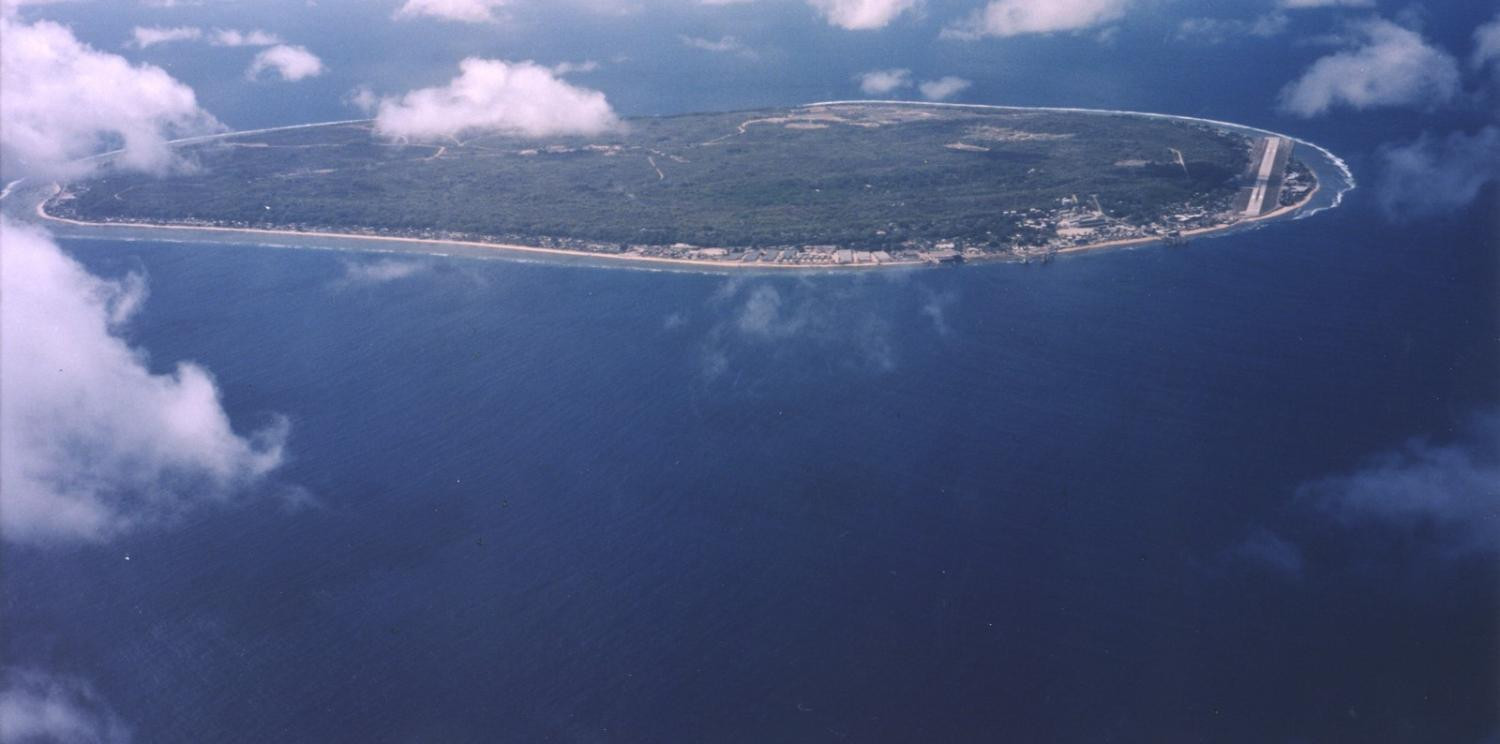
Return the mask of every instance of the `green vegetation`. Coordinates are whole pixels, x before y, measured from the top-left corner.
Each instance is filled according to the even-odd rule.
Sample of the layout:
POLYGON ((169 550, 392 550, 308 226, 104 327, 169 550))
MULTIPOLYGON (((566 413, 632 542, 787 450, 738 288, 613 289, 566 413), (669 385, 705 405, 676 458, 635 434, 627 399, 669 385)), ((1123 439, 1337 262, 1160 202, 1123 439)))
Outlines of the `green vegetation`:
POLYGON ((1208 126, 1138 116, 849 104, 838 106, 634 119, 625 132, 592 139, 560 138, 541 141, 494 135, 427 143, 393 143, 376 138, 368 124, 331 125, 221 138, 183 146, 197 171, 164 179, 109 172, 49 207, 57 214, 84 219, 461 235, 550 244, 587 241, 593 251, 623 244, 747 247, 830 244, 875 251, 951 239, 988 250, 1047 241, 1053 228, 1027 217, 1054 210, 1073 196, 1122 224, 1145 224, 1181 207, 1212 209, 1230 200, 1248 158, 1246 139, 1208 126))

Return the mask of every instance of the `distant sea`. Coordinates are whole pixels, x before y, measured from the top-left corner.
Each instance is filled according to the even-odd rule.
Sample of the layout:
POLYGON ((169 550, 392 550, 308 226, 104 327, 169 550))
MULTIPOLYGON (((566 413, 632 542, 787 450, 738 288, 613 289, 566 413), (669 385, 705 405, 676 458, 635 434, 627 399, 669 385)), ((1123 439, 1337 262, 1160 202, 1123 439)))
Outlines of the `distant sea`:
POLYGON ((262 492, 102 546, 39 551, 3 546, 4 657, 88 678, 144 742, 379 742, 538 741, 1477 742, 1494 731, 1500 574, 1492 555, 1451 552, 1402 527, 1343 521, 1316 502, 1305 485, 1348 472, 1422 434, 1439 444, 1461 437, 1468 418, 1498 406, 1497 224, 1482 210, 1409 228, 1384 224, 1359 190, 1345 208, 1215 239, 1022 264, 846 274, 733 276, 259 247, 75 239, 64 246, 97 274, 146 273, 152 296, 128 334, 161 372, 187 358, 214 371, 233 420, 247 431, 277 412, 292 418, 291 462, 262 492))
MULTIPOLYGON (((1303 137, 1349 158, 1362 184, 1338 210, 1211 239, 1010 265, 845 274, 731 276, 490 260, 149 241, 65 240, 63 246, 99 275, 146 274, 151 296, 126 332, 159 372, 191 359, 213 371, 234 424, 249 432, 279 413, 291 418, 290 462, 256 493, 102 545, 38 550, 0 543, 0 651, 7 665, 85 678, 142 742, 324 744, 328 742, 946 742, 1481 743, 1500 734, 1500 567, 1493 550, 1459 550, 1440 524, 1332 511, 1320 483, 1451 446, 1473 447, 1473 420, 1500 412, 1500 231, 1493 188, 1465 213, 1408 224, 1388 222, 1375 206, 1379 145, 1483 123, 1488 115, 1371 110, 1302 121, 1274 112, 1278 91, 1328 48, 1290 43, 1330 27, 1298 13, 1287 38, 1206 44, 1164 38, 1160 23, 1128 24, 1105 42, 1087 33, 966 44, 933 41, 940 26, 974 3, 929 0, 930 14, 870 36, 827 28, 800 3, 731 5, 729 21, 672 10, 559 24, 473 27, 374 23, 368 3, 275 0, 299 12, 267 13, 263 4, 206 4, 142 14, 136 3, 56 3, 36 13, 70 21, 82 40, 164 66, 228 126, 241 129, 349 118, 343 96, 363 83, 386 95, 450 80, 462 56, 601 63, 570 80, 605 92, 622 116, 738 109, 852 97, 859 71, 909 66, 918 80, 953 74, 974 80, 965 102, 1153 110, 1235 121, 1303 137), (265 29, 317 52, 330 72, 295 85, 239 84, 252 51, 167 44, 137 53, 120 47, 139 23, 265 29), (763 54, 756 63, 681 46, 679 35, 718 38, 728 31, 763 54)), ((1424 36, 1461 55, 1494 8, 1454 2, 1424 17, 1424 36)))

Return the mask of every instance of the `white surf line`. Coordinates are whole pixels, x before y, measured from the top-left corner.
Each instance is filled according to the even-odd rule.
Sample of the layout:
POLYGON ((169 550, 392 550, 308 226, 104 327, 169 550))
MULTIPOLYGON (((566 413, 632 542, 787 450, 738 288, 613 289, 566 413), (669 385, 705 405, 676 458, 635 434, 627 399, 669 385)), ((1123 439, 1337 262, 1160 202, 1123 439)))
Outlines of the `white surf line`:
MULTIPOLYGON (((1325 148, 1305 140, 1238 123, 1180 115, 1146 112, 1062 107, 1036 107, 888 100, 838 100, 815 102, 792 107, 799 108, 840 105, 889 105, 963 108, 1008 111, 1032 111, 1137 116, 1208 124, 1288 139, 1317 151, 1334 164, 1344 177, 1347 187, 1336 193, 1333 203, 1328 207, 1300 213, 1294 218, 1299 219, 1340 205, 1344 194, 1357 187, 1353 173, 1344 160, 1325 148)), ((639 262, 683 265, 710 264, 717 271, 719 262, 590 254, 578 251, 465 241, 440 241, 389 236, 373 236, 360 234, 282 231, 251 228, 146 224, 135 227, 175 230, 202 230, 231 233, 260 233, 422 243, 442 243, 488 247, 517 251, 625 260, 621 263, 639 262)), ((227 132, 170 140, 169 145, 188 144, 245 135, 349 124, 369 123, 373 118, 320 122, 227 132)), ((47 215, 44 207, 63 187, 54 181, 52 195, 35 205, 36 216, 41 220, 91 227, 110 227, 112 223, 92 223, 47 215)), ((777 269, 829 270, 832 266, 812 265, 761 264, 757 262, 746 267, 777 269)), ((73 161, 82 163, 123 153, 122 148, 73 161)), ((905 261, 891 264, 856 265, 850 268, 863 268, 873 266, 906 266, 905 261)), ((6 185, 6 193, 25 182, 25 177, 6 185)), ((707 145, 741 133, 736 132, 702 144, 707 145)), ((734 266, 742 266, 731 262, 723 263, 734 266)), ((1142 243, 1155 240, 1142 238, 1142 243)))
MULTIPOLYGON (((232 137, 328 126, 373 122, 373 119, 356 119, 298 124, 247 130, 238 130, 169 140, 165 143, 170 146, 193 144, 232 137)), ((119 148, 71 161, 70 164, 80 164, 98 161, 124 153, 126 148, 119 148)), ((28 179, 22 178, 7 184, 0 197, 7 195, 17 186, 22 184, 28 179)), ((62 184, 54 184, 60 189, 62 184)))
MULTIPOLYGON (((1339 170, 1348 187, 1336 193, 1333 203, 1325 209, 1337 208, 1342 202, 1344 194, 1357 188, 1357 181, 1346 161, 1320 145, 1292 136, 1260 128, 1233 122, 1180 115, 1148 112, 1067 107, 1037 107, 888 100, 836 100, 804 104, 802 108, 821 106, 871 104, 965 108, 990 110, 1129 115, 1208 124, 1256 132, 1263 135, 1282 137, 1319 152, 1339 170)), ((1301 215, 1308 216, 1325 210, 1319 209, 1301 215)))
MULTIPOLYGON (((371 119, 355 119, 271 127, 249 130, 236 130, 169 140, 166 144, 174 146, 193 144, 234 137, 320 127, 371 122, 371 119)), ((124 147, 84 158, 74 162, 83 163, 118 155, 126 151, 124 147)))
MULTIPOLYGON (((166 144, 173 145, 190 144, 224 138, 295 130, 309 128, 373 122, 373 119, 354 119, 280 126, 248 130, 237 130, 170 140, 166 144)), ((121 153, 123 149, 109 152, 94 157, 121 153)))

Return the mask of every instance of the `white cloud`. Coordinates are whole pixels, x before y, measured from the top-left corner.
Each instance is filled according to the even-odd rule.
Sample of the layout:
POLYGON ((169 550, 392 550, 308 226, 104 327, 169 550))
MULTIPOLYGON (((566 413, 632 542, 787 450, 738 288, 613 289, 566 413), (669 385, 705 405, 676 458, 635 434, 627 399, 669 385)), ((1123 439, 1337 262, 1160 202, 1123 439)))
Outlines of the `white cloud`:
POLYGON ((1474 33, 1475 48, 1470 59, 1471 65, 1476 69, 1480 69, 1493 62, 1500 61, 1500 14, 1495 19, 1478 27, 1474 33))
POLYGON ((924 287, 920 288, 926 299, 920 309, 921 313, 928 317, 937 333, 946 336, 952 332, 946 316, 948 308, 957 303, 958 299, 958 294, 952 291, 934 292, 924 287))
POLYGON ((1281 92, 1280 101, 1283 110, 1302 117, 1318 116, 1340 105, 1355 109, 1396 106, 1430 106, 1450 101, 1459 90, 1460 76, 1457 62, 1451 55, 1430 45, 1416 32, 1382 19, 1375 19, 1355 25, 1356 42, 1353 47, 1321 58, 1281 92))
POLYGON ((133 65, 118 55, 100 52, 78 41, 67 27, 44 21, 28 24, 0 17, 0 91, 0 164, 7 176, 72 177, 85 173, 92 167, 76 160, 115 146, 125 150, 116 162, 124 167, 151 172, 164 172, 182 165, 167 143, 171 137, 207 133, 223 127, 198 106, 193 90, 153 65, 133 65))
POLYGON ((830 24, 849 30, 870 30, 882 28, 892 22, 895 18, 917 6, 917 0, 808 0, 809 4, 824 16, 830 24))
POLYGON ((129 729, 90 686, 78 680, 51 675, 35 670, 11 670, 6 673, 4 687, 0 691, 0 742, 54 742, 72 744, 123 744, 132 738, 129 729))
POLYGON ((175 42, 204 40, 215 46, 227 47, 268 46, 280 43, 280 39, 276 35, 260 30, 242 31, 235 29, 214 29, 208 32, 198 27, 187 26, 167 27, 137 27, 132 28, 132 46, 143 49, 154 45, 175 42))
POLYGON ((682 35, 678 37, 682 43, 688 47, 716 53, 733 54, 747 58, 752 59, 758 56, 754 50, 749 48, 734 36, 726 35, 716 40, 682 35))
POLYGON ((554 65, 550 68, 555 75, 561 76, 576 73, 586 73, 595 71, 599 69, 600 65, 597 61, 591 60, 586 60, 582 62, 564 62, 554 65))
POLYGON ((762 285, 753 289, 735 320, 735 325, 741 333, 751 337, 766 340, 789 337, 801 331, 808 321, 807 315, 801 312, 784 310, 782 297, 774 286, 762 285))
POLYGON ((347 261, 344 265, 345 272, 343 277, 334 284, 342 287, 379 285, 418 275, 427 272, 431 266, 423 261, 390 259, 388 258, 365 262, 347 261))
POLYGON ((204 34, 201 28, 187 26, 171 27, 143 27, 137 26, 132 29, 133 45, 137 48, 144 49, 154 45, 182 41, 198 40, 204 34))
POLYGON ((1500 416, 1492 412, 1476 418, 1458 441, 1439 445, 1424 439, 1410 441, 1399 450, 1376 456, 1357 471, 1304 485, 1299 495, 1345 525, 1379 524, 1415 535, 1424 533, 1441 539, 1445 551, 1454 554, 1500 552, 1500 416))
POLYGON ((919 91, 924 98, 933 101, 941 101, 951 98, 971 86, 972 82, 966 79, 954 76, 945 76, 940 79, 922 82, 918 87, 919 91))
POLYGON ((144 352, 131 348, 118 332, 145 299, 145 282, 138 274, 114 281, 97 278, 68 256, 41 230, 0 219, 0 391, 0 530, 7 539, 34 543, 104 539, 141 526, 169 520, 202 502, 222 501, 280 465, 288 426, 283 418, 247 437, 234 432, 210 373, 193 363, 179 363, 172 372, 158 375, 147 368, 144 352))
POLYGON ((496 20, 495 11, 507 4, 507 0, 407 0, 396 12, 396 18, 430 17, 451 21, 470 23, 488 23, 496 20))
POLYGON ((379 104, 379 98, 370 87, 362 85, 349 92, 344 99, 345 103, 354 107, 367 114, 373 112, 379 104))
POLYGON ((1290 21, 1285 13, 1267 13, 1251 18, 1210 18, 1202 17, 1185 19, 1179 23, 1176 35, 1178 39, 1211 43, 1219 43, 1235 37, 1250 37, 1267 38, 1278 35, 1285 31, 1290 21))
POLYGON ((262 73, 269 70, 273 72, 285 81, 296 81, 319 75, 325 70, 324 65, 318 57, 303 47, 288 45, 277 45, 264 50, 256 55, 246 72, 246 77, 253 80, 259 78, 262 73))
POLYGON ((901 89, 910 87, 912 83, 910 69, 894 68, 883 70, 875 70, 859 74, 856 78, 859 82, 861 91, 868 95, 886 95, 901 89))
POLYGON ((1095 27, 1122 19, 1133 0, 993 0, 961 23, 945 28, 942 34, 945 38, 972 39, 983 37, 1006 37, 1029 34, 1076 31, 1095 27))
POLYGON ((280 43, 280 38, 273 34, 260 30, 254 30, 245 32, 234 29, 215 29, 208 37, 210 43, 216 46, 232 47, 253 46, 268 46, 280 43))
POLYGON ((890 310, 863 287, 828 288, 803 283, 757 282, 735 276, 716 289, 708 300, 705 311, 711 321, 697 359, 704 380, 727 379, 738 385, 741 375, 724 375, 736 367, 783 363, 782 350, 809 343, 845 369, 864 374, 889 372, 896 367, 897 354, 891 339, 890 310))
POLYGON ((462 133, 490 131, 534 137, 557 135, 593 135, 619 127, 619 120, 601 92, 571 85, 557 77, 552 70, 534 63, 469 58, 460 62, 460 74, 446 85, 411 91, 400 97, 381 100, 376 118, 376 130, 387 137, 424 139, 456 136, 462 133))
POLYGON ((1488 126, 1473 134, 1453 133, 1442 139, 1426 133, 1414 142, 1382 148, 1379 153, 1383 173, 1377 195, 1388 216, 1399 219, 1436 215, 1460 209, 1474 200, 1486 184, 1500 180, 1500 127, 1488 126))

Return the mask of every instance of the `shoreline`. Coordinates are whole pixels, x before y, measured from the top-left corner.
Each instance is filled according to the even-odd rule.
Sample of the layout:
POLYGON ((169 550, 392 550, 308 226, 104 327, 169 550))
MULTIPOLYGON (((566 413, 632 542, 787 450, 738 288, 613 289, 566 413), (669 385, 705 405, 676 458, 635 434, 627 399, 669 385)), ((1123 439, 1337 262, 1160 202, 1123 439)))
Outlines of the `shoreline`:
MULTIPOLYGON (((685 266, 736 271, 754 270, 812 271, 876 270, 886 268, 915 268, 941 266, 928 261, 911 260, 858 264, 784 264, 661 257, 636 254, 613 254, 473 240, 427 238, 271 228, 229 227, 163 223, 86 221, 52 215, 46 212, 45 206, 62 188, 54 183, 53 194, 39 201, 34 210, 41 221, 91 228, 213 232, 234 235, 266 235, 305 238, 325 238, 411 245, 456 246, 548 256, 675 266, 685 266)), ((1181 232, 1179 237, 1187 239, 1218 234, 1284 217, 1305 207, 1323 187, 1320 180, 1300 201, 1258 216, 1219 226, 1198 228, 1181 232)), ((1138 247, 1168 241, 1168 236, 1144 236, 1136 238, 1117 239, 1056 249, 1056 255, 1079 254, 1115 248, 1138 247)), ((982 263, 1023 262, 1031 257, 1003 254, 966 258, 964 262, 982 263)))
POLYGON ((595 253, 582 251, 469 240, 374 235, 328 231, 312 231, 268 228, 238 228, 162 223, 130 223, 85 221, 51 215, 44 210, 49 197, 37 204, 35 212, 40 220, 90 228, 190 231, 203 231, 238 235, 276 235, 303 238, 335 238, 345 240, 439 246, 458 246, 564 257, 653 264, 741 270, 756 269, 814 271, 828 269, 877 269, 887 267, 918 267, 932 265, 921 261, 905 261, 865 264, 830 264, 824 265, 749 263, 700 259, 683 259, 641 255, 595 253))
MULTIPOLYGON (((195 231, 243 236, 249 241, 258 236, 279 236, 306 239, 328 238, 375 244, 418 246, 449 246, 545 257, 593 260, 606 264, 711 269, 722 271, 765 270, 818 271, 924 267, 941 265, 931 261, 906 259, 877 263, 851 263, 785 264, 668 257, 625 253, 603 253, 481 240, 432 238, 269 227, 232 227, 161 222, 120 222, 80 220, 48 214, 45 207, 62 189, 61 184, 53 183, 51 193, 37 202, 34 213, 42 221, 88 228, 186 232, 195 231)), ((1200 123, 1245 132, 1284 137, 1318 152, 1339 171, 1346 184, 1330 205, 1298 216, 1306 216, 1339 206, 1345 193, 1357 187, 1352 172, 1343 160, 1321 146, 1297 138, 1246 125, 1180 115, 1129 111, 1052 107, 1036 107, 909 101, 840 100, 809 103, 794 108, 846 105, 888 105, 961 108, 1014 111, 1040 111, 1139 116, 1200 123)), ((1185 239, 1221 234, 1301 212, 1324 188, 1324 179, 1318 178, 1313 188, 1299 201, 1256 216, 1221 225, 1183 230, 1178 237, 1185 239)), ((1132 238, 1121 238, 1054 249, 1048 255, 1079 254, 1124 247, 1138 247, 1173 240, 1170 236, 1150 235, 1132 238)), ((172 141, 174 145, 266 132, 361 123, 369 120, 358 119, 295 125, 194 136, 172 141)), ((982 263, 1025 262, 1034 257, 1006 253, 964 258, 964 262, 982 263)), ((18 181, 6 185, 4 197, 22 182, 18 181)), ((114 155, 117 151, 91 156, 90 161, 114 155)), ((412 251, 431 254, 437 251, 412 251)))
MULTIPOLYGON (((1300 201, 1280 207, 1270 212, 1221 227, 1198 228, 1180 232, 1180 238, 1187 239, 1229 231, 1238 226, 1252 225, 1259 222, 1280 218, 1300 210, 1307 205, 1323 186, 1320 180, 1300 201)), ((1123 239, 1072 247, 1058 250, 1057 254, 1077 253, 1110 248, 1149 244, 1151 242, 1163 242, 1165 238, 1155 237, 1123 239)))
POLYGON ((980 104, 927 101, 879 100, 834 100, 804 104, 796 108, 843 105, 896 105, 905 106, 963 108, 1006 111, 1032 111, 1136 116, 1206 124, 1234 130, 1252 131, 1262 135, 1282 137, 1315 150, 1329 161, 1339 172, 1347 184, 1347 188, 1335 195, 1334 201, 1326 209, 1336 208, 1341 205, 1344 194, 1357 188, 1358 183, 1347 161, 1321 146, 1304 139, 1258 127, 1220 120, 1176 114, 1124 110, 1037 106, 1009 106, 994 104, 980 104))

